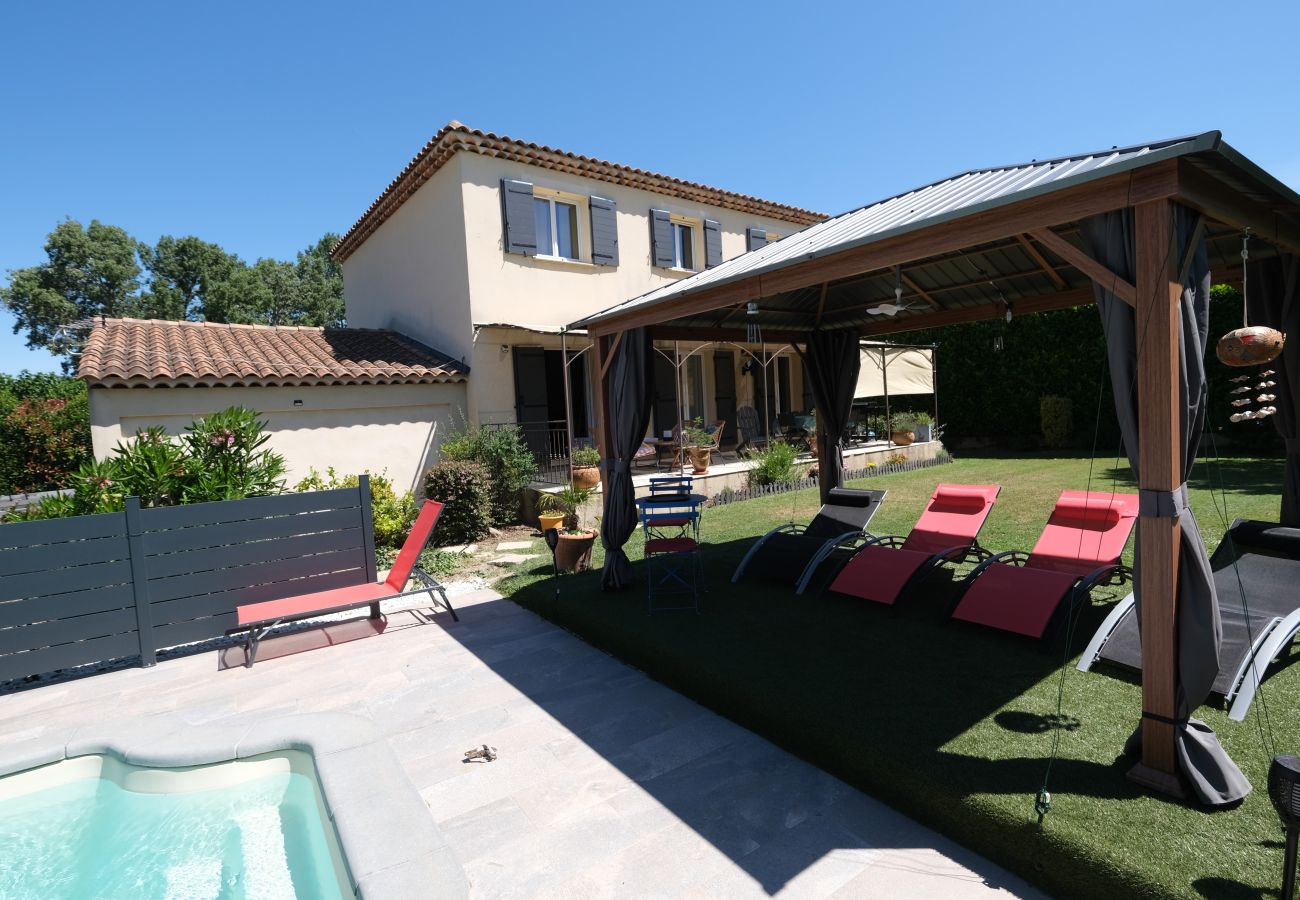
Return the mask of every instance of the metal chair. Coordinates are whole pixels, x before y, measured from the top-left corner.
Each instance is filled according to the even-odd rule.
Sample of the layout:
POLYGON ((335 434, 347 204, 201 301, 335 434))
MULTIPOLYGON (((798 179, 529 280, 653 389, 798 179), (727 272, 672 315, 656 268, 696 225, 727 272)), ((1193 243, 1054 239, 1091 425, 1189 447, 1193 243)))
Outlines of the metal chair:
POLYGON ((698 614, 700 585, 703 577, 699 543, 692 537, 683 536, 670 538, 650 538, 645 543, 645 556, 647 567, 647 614, 664 611, 693 610, 698 614))

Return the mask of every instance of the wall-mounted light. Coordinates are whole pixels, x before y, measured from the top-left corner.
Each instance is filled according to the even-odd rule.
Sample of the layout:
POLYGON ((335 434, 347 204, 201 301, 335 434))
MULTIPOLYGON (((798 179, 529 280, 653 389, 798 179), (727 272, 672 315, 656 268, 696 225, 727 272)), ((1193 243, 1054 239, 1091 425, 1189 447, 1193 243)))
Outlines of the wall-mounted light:
POLYGON ((304 406, 304 401, 301 399, 296 399, 292 401, 292 406, 296 408, 304 406))
POLYGON ((500 345, 500 351, 502 355, 507 355, 510 351, 510 345, 504 343, 500 345))

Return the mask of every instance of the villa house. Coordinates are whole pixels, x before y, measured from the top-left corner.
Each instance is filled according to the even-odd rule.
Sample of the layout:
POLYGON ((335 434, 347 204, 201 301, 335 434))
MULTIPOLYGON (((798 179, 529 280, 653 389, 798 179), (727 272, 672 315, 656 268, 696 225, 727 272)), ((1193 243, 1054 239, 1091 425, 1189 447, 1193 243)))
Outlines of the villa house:
MULTIPOLYGON (((239 403, 265 416, 273 447, 286 456, 292 478, 332 466, 344 473, 385 470, 400 488, 420 491, 420 476, 436 458, 442 435, 463 417, 474 424, 519 423, 540 458, 567 455, 564 347, 567 351, 574 438, 590 440, 593 380, 584 332, 561 333, 566 324, 779 239, 825 218, 818 213, 472 129, 452 121, 430 140, 351 227, 333 251, 343 270, 348 328, 333 330, 103 319, 95 324, 82 355, 79 372, 89 385, 94 452, 102 457, 139 427, 157 423, 176 433, 193 418, 239 403)), ((678 424, 678 392, 684 419, 727 420, 725 442, 735 441, 738 406, 775 414, 809 409, 800 362, 788 346, 665 344, 656 359, 654 430, 661 434, 678 424)))
MULTIPOLYGON (((592 381, 584 333, 560 335, 565 324, 775 241, 825 217, 818 213, 469 128, 453 120, 429 141, 348 231, 333 252, 343 269, 348 326, 398 331, 459 361, 468 369, 465 417, 477 423, 518 422, 534 444, 563 433, 566 408, 562 343, 569 350, 568 372, 575 438, 589 435, 592 381)), ((727 420, 727 437, 734 440, 737 397, 746 398, 746 356, 737 347, 684 345, 681 384, 683 416, 727 420)), ((787 349, 767 368, 771 411, 807 409, 798 360, 787 349)), ((669 343, 657 360, 655 430, 666 431, 677 422, 677 380, 669 343)))

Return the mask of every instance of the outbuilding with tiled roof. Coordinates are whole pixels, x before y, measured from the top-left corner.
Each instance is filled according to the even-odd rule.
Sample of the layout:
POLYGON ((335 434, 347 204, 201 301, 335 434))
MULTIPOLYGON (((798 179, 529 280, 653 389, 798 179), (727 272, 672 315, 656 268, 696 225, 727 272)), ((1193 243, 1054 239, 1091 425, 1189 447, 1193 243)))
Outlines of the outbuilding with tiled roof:
POLYGON ((314 469, 334 468, 341 474, 385 471, 399 489, 418 489, 421 474, 433 461, 443 434, 464 408, 469 368, 462 362, 393 330, 250 325, 102 318, 94 324, 80 355, 78 373, 89 385, 94 452, 100 458, 140 428, 158 424, 177 434, 195 418, 235 405, 256 409, 267 421, 271 447, 287 458, 290 484, 314 469))

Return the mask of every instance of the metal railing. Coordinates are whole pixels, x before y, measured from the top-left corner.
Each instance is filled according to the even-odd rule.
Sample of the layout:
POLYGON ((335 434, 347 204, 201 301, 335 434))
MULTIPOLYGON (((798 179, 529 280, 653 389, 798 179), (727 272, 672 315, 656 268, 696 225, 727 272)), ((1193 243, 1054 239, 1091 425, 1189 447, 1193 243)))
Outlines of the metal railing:
MULTIPOLYGON (((569 439, 565 421, 561 419, 539 422, 483 424, 483 428, 492 429, 515 428, 519 430, 537 463, 538 470, 535 480, 542 483, 561 485, 568 484, 570 480, 569 439)), ((574 447, 592 446, 591 438, 574 437, 574 447)))

